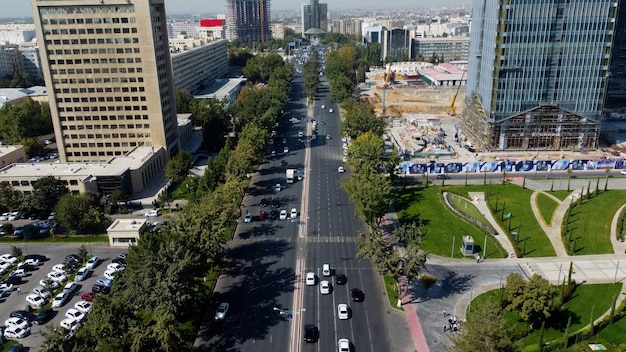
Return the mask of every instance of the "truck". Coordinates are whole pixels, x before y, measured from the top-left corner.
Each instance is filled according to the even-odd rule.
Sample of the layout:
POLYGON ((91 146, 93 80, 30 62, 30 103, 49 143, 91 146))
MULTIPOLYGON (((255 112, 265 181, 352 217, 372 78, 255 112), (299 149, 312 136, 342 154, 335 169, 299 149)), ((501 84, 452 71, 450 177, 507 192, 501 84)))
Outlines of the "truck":
POLYGON ((295 169, 287 169, 286 172, 286 183, 294 183, 295 169))

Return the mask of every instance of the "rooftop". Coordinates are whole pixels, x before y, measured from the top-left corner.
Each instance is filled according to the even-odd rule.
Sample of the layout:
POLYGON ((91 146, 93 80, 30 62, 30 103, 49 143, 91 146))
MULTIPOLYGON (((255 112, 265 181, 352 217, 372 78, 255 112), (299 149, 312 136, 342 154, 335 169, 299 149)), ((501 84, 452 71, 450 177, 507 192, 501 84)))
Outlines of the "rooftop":
POLYGON ((434 80, 439 81, 462 80, 466 80, 467 76, 465 75, 465 71, 452 64, 448 63, 442 63, 436 66, 420 69, 420 74, 429 77, 434 80))
POLYGON ((21 148, 24 148, 20 145, 5 145, 0 142, 0 157, 7 155, 21 148))
POLYGON ((228 96, 231 91, 243 82, 246 82, 246 78, 242 76, 235 78, 222 78, 218 79, 210 86, 204 89, 193 97, 197 99, 214 98, 220 100, 228 96))
POLYGON ((127 232, 131 231, 135 232, 140 230, 146 223, 148 219, 143 219, 117 219, 107 228, 107 232, 127 232))

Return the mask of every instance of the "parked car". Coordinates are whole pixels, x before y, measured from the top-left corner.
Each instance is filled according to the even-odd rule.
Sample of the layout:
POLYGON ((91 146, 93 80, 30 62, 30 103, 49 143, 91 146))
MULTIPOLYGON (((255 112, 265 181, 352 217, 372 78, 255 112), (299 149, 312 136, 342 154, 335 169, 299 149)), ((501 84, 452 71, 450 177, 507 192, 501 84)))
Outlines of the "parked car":
POLYGON ((67 274, 68 272, 66 265, 67 264, 55 264, 52 268, 53 271, 60 272, 60 273, 67 274))
POLYGON ((5 322, 5 326, 10 327, 19 327, 24 329, 29 327, 30 325, 29 321, 28 320, 17 317, 9 317, 5 322))
POLYGON ((449 175, 445 174, 438 174, 436 177, 436 179, 440 180, 444 180, 451 179, 451 177, 449 175))
POLYGON ((42 265, 45 260, 46 262, 47 258, 45 255, 34 254, 30 254, 23 257, 25 261, 30 260, 35 260, 39 261, 40 264, 38 265, 42 265))
POLYGON ((53 316, 54 314, 54 310, 50 308, 44 308, 39 312, 35 318, 33 323, 37 325, 43 325, 49 321, 53 316))
POLYGON ((100 262, 100 258, 97 256, 93 256, 87 261, 86 266, 89 269, 93 269, 97 266, 98 266, 100 262))
POLYGON ((93 293, 91 292, 90 292, 83 294, 81 297, 82 300, 89 302, 93 302, 93 301, 95 297, 93 293))
POLYGON ((287 218, 287 211, 286 209, 282 209, 279 216, 280 220, 286 220, 287 218))
POLYGON ((48 272, 47 277, 53 281, 58 282, 63 282, 67 281, 67 277, 64 273, 57 271, 53 271, 49 273, 48 272))
POLYGON ((33 293, 34 294, 29 294, 26 298, 27 303, 33 307, 38 308, 39 308, 43 306, 47 303, 46 300, 37 294, 33 293))
POLYGON ((18 276, 10 275, 3 281, 3 283, 12 284, 21 284, 22 282, 22 277, 18 276))
POLYGON ((123 271, 125 270, 125 266, 119 263, 111 263, 107 265, 107 270, 119 271, 123 271))
POLYGON ((225 317, 228 311, 229 307, 229 303, 223 302, 219 305, 219 306, 215 314, 215 320, 223 320, 225 317))
POLYGON ((83 258, 76 254, 70 254, 65 257, 65 263, 69 263, 74 262, 82 264, 83 262, 83 258))
POLYGON ((30 327, 23 328, 15 326, 10 326, 5 329, 3 334, 4 338, 8 340, 15 339, 19 339, 24 338, 30 334, 30 327))
POLYGON ((29 322, 34 320, 35 319, 35 315, 32 313, 28 311, 24 310, 17 310, 10 313, 10 317, 20 318, 29 322))
POLYGON ((10 212, 5 212, 0 215, 0 221, 8 221, 9 215, 10 217, 10 212))
POLYGON ((0 261, 7 262, 13 264, 14 264, 18 263, 19 259, 14 256, 10 254, 2 254, 4 255, 0 255, 0 261))
POLYGON ((38 295, 43 298, 47 300, 47 299, 51 298, 51 293, 50 291, 45 289, 44 286, 37 286, 33 289, 33 293, 38 295))
POLYGON ((56 295, 52 302, 52 306, 53 308, 57 308, 63 306, 67 301, 70 296, 66 291, 62 291, 62 292, 56 295))
POLYGON ((298 214, 297 210, 296 208, 292 208, 290 212, 290 218, 294 219, 297 218, 298 214))
POLYGON ((22 278, 27 276, 26 270, 22 269, 15 269, 17 270, 13 270, 10 274, 10 276, 18 276, 22 278))
POLYGON ((67 310, 64 317, 74 319, 80 322, 82 322, 86 316, 85 313, 81 312, 75 308, 71 308, 67 310))
POLYGON ((59 288, 60 287, 60 283, 49 278, 45 279, 40 280, 39 285, 44 286, 42 287, 47 287, 52 290, 55 290, 59 288))
POLYGON ((6 352, 24 352, 26 351, 25 347, 21 344, 17 343, 19 344, 15 344, 8 348, 6 352))
POLYGON ((18 211, 14 211, 16 212, 11 212, 8 218, 9 221, 15 221, 20 219, 21 217, 21 213, 18 211))
POLYGON ((107 269, 104 273, 104 277, 108 279, 113 280, 115 279, 115 276, 118 271, 111 269, 107 269))
POLYGON ((77 282, 82 281, 86 279, 90 276, 91 272, 87 267, 82 267, 84 268, 79 269, 75 276, 75 281, 77 282))
POLYGON ((74 308, 81 312, 85 314, 87 314, 90 312, 91 312, 93 306, 92 303, 89 302, 84 300, 78 301, 80 302, 75 303, 74 308))
POLYGON ((74 331, 80 326, 80 322, 74 319, 70 318, 65 318, 60 322, 60 326, 65 329, 69 331, 74 331))
POLYGON ((78 290, 78 284, 75 282, 69 282, 64 286, 64 290, 62 290, 66 292, 70 295, 74 293, 74 292, 78 290))
POLYGON ((42 263, 39 259, 33 258, 25 258, 23 262, 19 263, 18 266, 19 267, 22 265, 27 265, 25 264, 31 265, 35 267, 38 266, 43 265, 43 261, 42 263))
POLYGON ((158 217, 159 215, 159 211, 157 210, 151 210, 147 212, 146 212, 144 216, 147 217, 158 217))
POLYGON ((95 293, 102 293, 106 294, 110 293, 110 286, 107 286, 96 284, 92 286, 92 292, 95 293))
POLYGON ((245 214, 244 221, 246 223, 250 223, 252 219, 252 214, 248 212, 245 214))

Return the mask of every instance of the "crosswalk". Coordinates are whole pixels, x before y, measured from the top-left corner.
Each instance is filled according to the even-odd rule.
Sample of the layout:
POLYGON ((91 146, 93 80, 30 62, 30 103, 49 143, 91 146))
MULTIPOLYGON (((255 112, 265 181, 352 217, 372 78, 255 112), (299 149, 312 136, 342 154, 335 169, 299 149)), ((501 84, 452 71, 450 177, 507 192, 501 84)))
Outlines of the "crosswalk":
MULTIPOLYGON (((308 243, 349 243, 356 242, 356 237, 352 236, 323 236, 310 235, 301 239, 308 243)), ((262 236, 256 236, 245 239, 239 241, 245 243, 253 243, 269 241, 284 242, 290 243, 294 243, 298 241, 298 237, 284 237, 262 236)))

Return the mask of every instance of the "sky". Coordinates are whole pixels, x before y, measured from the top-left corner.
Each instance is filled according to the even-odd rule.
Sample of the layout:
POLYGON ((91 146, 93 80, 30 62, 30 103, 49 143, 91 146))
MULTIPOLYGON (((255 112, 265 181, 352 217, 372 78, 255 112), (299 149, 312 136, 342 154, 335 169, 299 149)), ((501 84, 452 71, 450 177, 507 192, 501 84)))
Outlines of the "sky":
MULTIPOLYGON (((167 14, 194 14, 225 13, 226 9, 226 0, 165 0, 167 14)), ((384 7, 388 9, 399 8, 416 8, 423 7, 429 4, 429 1, 403 0, 389 0, 382 2, 379 0, 358 0, 358 9, 370 8, 375 9, 384 7)), ((0 17, 32 17, 32 12, 29 0, 0 0, 0 17)), ((271 0, 271 9, 276 10, 286 10, 290 9, 295 10, 299 9, 301 3, 308 3, 308 0, 304 1, 295 0, 271 0)), ((355 4, 354 0, 319 0, 323 3, 328 3, 329 9, 345 9, 354 8, 355 4)), ((470 6, 472 0, 437 0, 437 6, 462 5, 464 2, 466 7, 470 6)))

